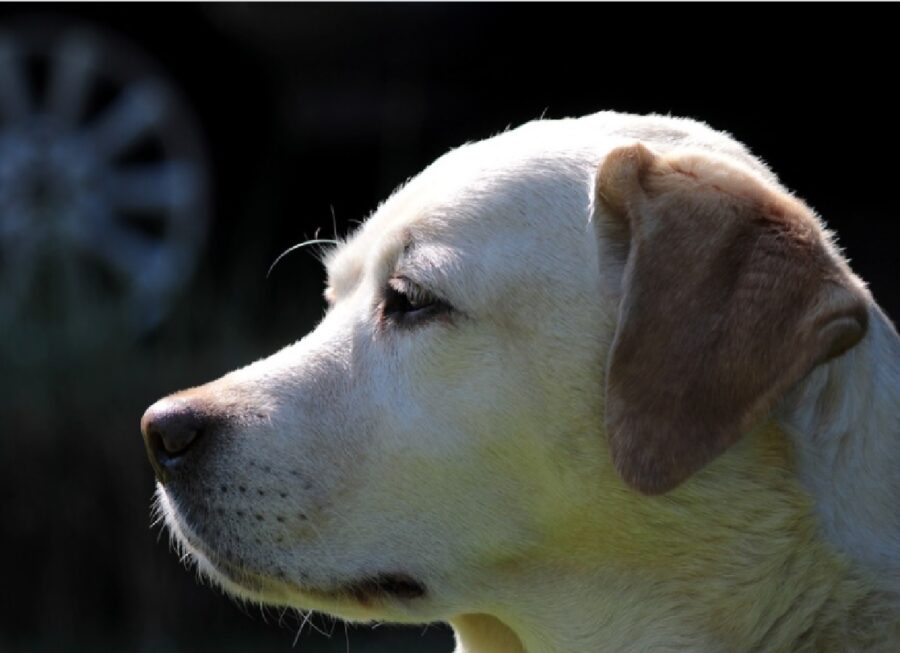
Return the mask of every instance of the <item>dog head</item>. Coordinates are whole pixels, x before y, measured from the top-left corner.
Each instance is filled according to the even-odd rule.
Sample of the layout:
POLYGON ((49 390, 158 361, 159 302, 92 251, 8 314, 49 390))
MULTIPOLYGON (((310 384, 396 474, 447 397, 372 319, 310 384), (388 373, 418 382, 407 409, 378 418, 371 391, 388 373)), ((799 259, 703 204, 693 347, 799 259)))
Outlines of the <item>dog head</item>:
POLYGON ((656 153, 618 132, 591 133, 593 122, 530 125, 446 154, 387 200, 361 228, 327 257, 329 310, 317 328, 291 347, 206 385, 173 395, 150 407, 141 424, 159 481, 158 500, 167 524, 203 572, 239 596, 362 619, 421 621, 492 609, 504 580, 551 554, 565 557, 595 545, 581 530, 614 521, 615 506, 674 488, 706 466, 761 421, 783 392, 815 366, 852 346, 865 332, 866 292, 845 266, 810 210, 778 188, 765 170, 745 165, 743 151, 705 127, 691 127, 708 146, 656 153))

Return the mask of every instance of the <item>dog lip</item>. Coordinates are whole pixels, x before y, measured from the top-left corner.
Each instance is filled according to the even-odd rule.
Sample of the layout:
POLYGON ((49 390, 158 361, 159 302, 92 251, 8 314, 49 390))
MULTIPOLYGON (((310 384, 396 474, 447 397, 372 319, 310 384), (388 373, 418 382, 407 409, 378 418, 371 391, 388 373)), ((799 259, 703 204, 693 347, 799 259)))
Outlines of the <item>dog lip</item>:
POLYGON ((386 573, 373 576, 348 584, 341 588, 341 592, 349 595, 361 603, 365 603, 372 599, 387 596, 408 600, 420 598, 426 595, 427 591, 424 584, 408 575, 401 573, 386 573))
MULTIPOLYGON (((374 604, 378 599, 391 598, 403 600, 412 600, 424 597, 427 593, 426 585, 405 573, 382 573, 344 584, 330 590, 318 590, 314 587, 302 586, 297 588, 303 593, 324 598, 349 598, 364 606, 374 604)), ((230 582, 252 592, 262 592, 267 586, 260 575, 251 571, 221 555, 209 550, 194 534, 182 533, 185 540, 204 557, 215 570, 230 582)), ((277 585, 279 579, 271 578, 277 585)))

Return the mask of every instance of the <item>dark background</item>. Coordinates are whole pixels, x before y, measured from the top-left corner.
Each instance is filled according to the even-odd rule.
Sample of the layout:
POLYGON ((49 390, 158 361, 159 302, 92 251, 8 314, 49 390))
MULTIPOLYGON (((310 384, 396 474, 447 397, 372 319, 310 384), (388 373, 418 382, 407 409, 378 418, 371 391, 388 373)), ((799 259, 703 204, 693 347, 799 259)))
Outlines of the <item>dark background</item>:
MULTIPOLYGON (((137 429, 142 409, 167 392, 205 381, 301 337, 322 316, 322 272, 314 256, 300 252, 284 259, 268 280, 265 271, 281 250, 305 238, 347 233, 398 185, 447 149, 538 117, 574 116, 602 109, 696 117, 741 139, 822 215, 888 315, 900 315, 900 287, 897 283, 896 156, 896 23, 889 7, 836 5, 228 5, 1 6, 0 29, 20 30, 24 24, 89 25, 143 52, 182 95, 202 140, 210 178, 210 226, 196 264, 161 320, 138 332, 109 333, 98 346, 53 342, 32 321, 7 324, 4 342, 33 335, 39 355, 0 352, 0 550, 0 651, 290 650, 299 626, 297 616, 240 606, 195 582, 148 523, 153 480, 137 429)), ((330 639, 307 626, 296 645, 306 651, 451 650, 448 629, 351 628, 316 616, 315 627, 334 634, 330 639)))

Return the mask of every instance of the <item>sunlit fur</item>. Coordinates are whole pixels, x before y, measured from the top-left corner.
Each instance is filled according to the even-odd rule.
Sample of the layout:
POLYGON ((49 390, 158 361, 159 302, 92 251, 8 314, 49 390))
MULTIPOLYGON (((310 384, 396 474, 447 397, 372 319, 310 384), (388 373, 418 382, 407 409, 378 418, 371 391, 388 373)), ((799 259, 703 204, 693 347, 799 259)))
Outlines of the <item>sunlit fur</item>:
POLYGON ((160 490, 160 508, 171 531, 204 574, 248 600, 327 612, 351 619, 409 622, 449 621, 457 631, 458 653, 678 652, 898 651, 897 568, 897 536, 898 400, 897 335, 873 305, 874 325, 858 348, 817 371, 784 401, 776 414, 675 490, 662 496, 646 497, 625 486, 613 467, 604 430, 604 371, 620 301, 621 264, 605 256, 591 224, 595 174, 610 150, 639 141, 662 153, 688 148, 733 161, 776 190, 776 177, 733 139, 692 120, 602 113, 576 120, 540 121, 452 151, 392 195, 356 233, 327 256, 330 309, 318 328, 293 346, 181 396, 225 418, 225 424, 189 480, 171 482, 160 490), (451 303, 452 315, 411 328, 393 329, 378 318, 387 278, 401 273, 451 303), (405 573, 427 586, 427 595, 414 601, 382 596, 361 603, 341 588, 380 573, 405 573))

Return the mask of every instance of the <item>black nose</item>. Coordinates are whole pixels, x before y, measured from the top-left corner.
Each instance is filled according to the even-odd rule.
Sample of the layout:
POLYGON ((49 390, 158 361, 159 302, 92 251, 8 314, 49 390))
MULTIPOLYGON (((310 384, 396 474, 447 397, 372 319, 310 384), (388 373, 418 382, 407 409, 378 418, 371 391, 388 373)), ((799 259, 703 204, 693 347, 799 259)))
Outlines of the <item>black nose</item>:
POLYGON ((209 428, 209 419, 207 414, 187 399, 174 397, 161 399, 146 410, 141 421, 141 429, 150 462, 159 481, 165 483, 203 433, 209 428))

